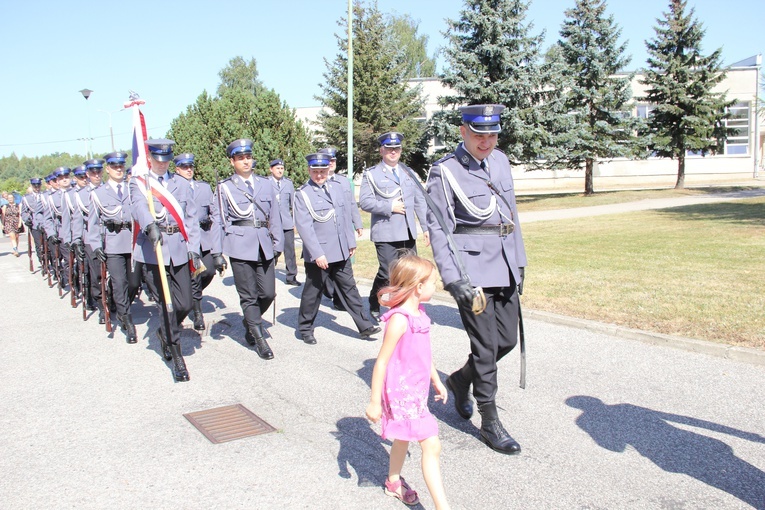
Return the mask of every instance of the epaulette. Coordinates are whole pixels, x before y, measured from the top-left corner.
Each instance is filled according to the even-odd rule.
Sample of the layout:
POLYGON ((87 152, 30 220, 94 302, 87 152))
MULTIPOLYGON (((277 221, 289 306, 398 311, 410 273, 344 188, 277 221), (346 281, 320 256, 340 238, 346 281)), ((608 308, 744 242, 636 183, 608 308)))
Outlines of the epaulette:
POLYGON ((449 159, 456 157, 454 153, 450 153, 438 160, 431 164, 434 166, 441 164, 449 159))
POLYGON ((293 182, 289 177, 285 176, 283 176, 282 179, 286 180, 292 183, 293 182))

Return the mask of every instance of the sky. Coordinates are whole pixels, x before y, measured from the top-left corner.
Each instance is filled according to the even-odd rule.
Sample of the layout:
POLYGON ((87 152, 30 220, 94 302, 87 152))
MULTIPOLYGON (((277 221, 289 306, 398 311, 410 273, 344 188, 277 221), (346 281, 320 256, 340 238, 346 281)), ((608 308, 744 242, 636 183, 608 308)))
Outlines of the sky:
MULTIPOLYGON (((36 157, 59 152, 85 154, 89 147, 97 157, 111 151, 110 124, 117 150, 131 147, 131 115, 120 108, 132 89, 147 102, 143 109, 150 138, 164 136, 172 120, 192 105, 203 91, 214 94, 219 82, 218 72, 235 56, 256 60, 261 81, 292 107, 316 106, 326 60, 332 61, 338 52, 336 36, 342 29, 337 23, 347 12, 347 0, 215 1, 191 0, 96 0, 1 0, 0 13, 0 156, 36 157), (83 88, 94 91, 87 101, 79 91, 83 88)), ((705 54, 721 47, 725 65, 765 52, 765 0, 687 0, 706 30, 703 47, 705 54)), ((607 13, 613 15, 632 60, 628 70, 643 67, 647 56, 644 40, 653 38, 656 21, 668 8, 669 0, 608 0, 607 13)), ((463 0, 386 0, 377 4, 382 13, 407 14, 419 22, 419 33, 428 36, 428 53, 433 54, 445 44, 446 19, 458 19, 463 0)), ((533 0, 526 19, 533 23, 532 34, 546 31, 545 48, 557 41, 566 10, 573 7, 576 0, 533 0)), ((438 57, 439 70, 445 59, 438 57)))

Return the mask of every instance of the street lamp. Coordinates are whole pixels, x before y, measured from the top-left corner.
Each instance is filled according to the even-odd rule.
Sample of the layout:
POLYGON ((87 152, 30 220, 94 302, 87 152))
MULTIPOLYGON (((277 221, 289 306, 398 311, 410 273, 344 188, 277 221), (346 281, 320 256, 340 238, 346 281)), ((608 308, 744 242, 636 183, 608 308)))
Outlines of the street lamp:
POLYGON ((122 108, 114 111, 98 110, 97 111, 104 113, 106 113, 109 117, 109 127, 111 139, 111 142, 112 152, 116 151, 114 141, 113 129, 112 124, 112 114, 115 113, 126 110, 124 109, 126 108, 122 108))
MULTIPOLYGON (((92 140, 90 125, 89 109, 87 110, 88 132, 88 159, 92 158, 92 153, 90 144, 90 140, 92 140)), ((85 88, 79 91, 82 94, 86 101, 86 103, 93 91, 89 89, 85 88)))

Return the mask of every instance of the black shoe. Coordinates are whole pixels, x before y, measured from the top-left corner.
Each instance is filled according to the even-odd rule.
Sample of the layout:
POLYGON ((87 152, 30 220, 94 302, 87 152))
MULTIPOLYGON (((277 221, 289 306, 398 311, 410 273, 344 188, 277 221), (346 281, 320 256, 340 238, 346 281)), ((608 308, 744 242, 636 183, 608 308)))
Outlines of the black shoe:
POLYGON ((376 326, 372 326, 364 330, 359 333, 360 338, 365 339, 369 338, 370 337, 375 334, 379 333, 381 330, 381 328, 376 326))
POLYGON ((169 361, 172 359, 172 354, 169 345, 166 343, 164 335, 161 329, 157 329, 157 334, 160 341, 161 353, 164 360, 169 361))
POLYGON ((203 315, 201 308, 201 301, 194 300, 192 314, 193 312, 193 328, 198 331, 201 331, 205 329, 205 325, 203 315))
POLYGON ((99 309, 99 313, 98 320, 99 325, 104 325, 106 322, 105 317, 105 313, 103 309, 99 309))
POLYGON ((466 385, 459 380, 458 372, 454 372, 448 377, 445 382, 446 387, 454 394, 454 405, 457 412, 463 419, 470 419, 473 414, 473 407, 469 395, 469 388, 470 384, 466 385))
POLYGON ((242 321, 245 332, 245 339, 247 343, 251 346, 254 346, 256 342, 255 338, 250 331, 248 327, 247 323, 245 319, 242 320, 242 321))
POLYGON ((315 335, 308 333, 310 334, 303 334, 302 337, 302 341, 307 344, 310 345, 315 345, 317 342, 314 336, 315 335))
POLYGON ((185 382, 191 380, 181 352, 180 345, 175 344, 170 347, 170 350, 173 362, 173 374, 176 382, 185 382))
POLYGON ((512 438, 504 428, 498 417, 496 407, 494 402, 487 402, 489 403, 479 404, 479 411, 482 417, 482 422, 479 434, 482 441, 493 450, 508 455, 520 453, 521 449, 520 445, 512 438))
POLYGON ((261 337, 255 339, 255 348, 256 352, 260 358, 266 360, 270 360, 274 358, 274 354, 266 340, 266 339, 261 337))
POLYGON ((261 324, 256 324, 251 330, 247 326, 246 321, 243 320, 246 332, 246 341, 255 348, 255 350, 259 357, 265 360, 269 360, 274 358, 274 354, 265 338, 263 329, 261 324))
POLYGON ((296 280, 286 280, 285 282, 287 285, 294 286, 298 287, 302 285, 302 283, 296 280))
POLYGON ((333 306, 335 310, 341 311, 345 311, 345 307, 343 305, 339 300, 335 301, 333 299, 333 306))
POLYGON ((119 318, 121 325, 121 329, 126 333, 127 339, 127 344, 133 344, 137 343, 137 333, 130 314, 126 314, 126 315, 119 318))

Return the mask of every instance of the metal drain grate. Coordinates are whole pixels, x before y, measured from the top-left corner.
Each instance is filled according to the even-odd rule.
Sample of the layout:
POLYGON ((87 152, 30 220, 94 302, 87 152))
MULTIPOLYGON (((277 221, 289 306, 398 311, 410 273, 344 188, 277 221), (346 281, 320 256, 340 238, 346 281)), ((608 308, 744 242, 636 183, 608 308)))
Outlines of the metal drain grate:
POLYGON ((277 430, 240 404, 228 406, 190 413, 183 415, 206 437, 215 444, 276 431, 277 430))

